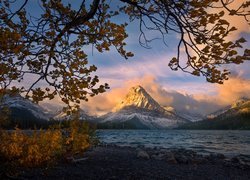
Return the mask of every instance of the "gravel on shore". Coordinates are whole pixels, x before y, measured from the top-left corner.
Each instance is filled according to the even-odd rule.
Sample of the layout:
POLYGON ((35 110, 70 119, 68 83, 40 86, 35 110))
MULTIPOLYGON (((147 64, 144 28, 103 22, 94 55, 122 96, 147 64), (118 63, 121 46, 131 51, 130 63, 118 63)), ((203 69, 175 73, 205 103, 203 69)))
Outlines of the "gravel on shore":
POLYGON ((250 157, 242 155, 229 158, 224 156, 223 154, 214 154, 202 155, 190 150, 182 149, 176 149, 148 148, 140 147, 136 148, 128 147, 121 147, 113 145, 101 145, 91 148, 81 157, 71 159, 70 162, 62 162, 51 168, 40 168, 24 169, 19 173, 17 177, 11 177, 0 171, 0 179, 82 179, 117 179, 122 180, 133 179, 137 180, 142 179, 182 179, 189 180, 216 179, 220 180, 227 179, 250 179, 250 157))

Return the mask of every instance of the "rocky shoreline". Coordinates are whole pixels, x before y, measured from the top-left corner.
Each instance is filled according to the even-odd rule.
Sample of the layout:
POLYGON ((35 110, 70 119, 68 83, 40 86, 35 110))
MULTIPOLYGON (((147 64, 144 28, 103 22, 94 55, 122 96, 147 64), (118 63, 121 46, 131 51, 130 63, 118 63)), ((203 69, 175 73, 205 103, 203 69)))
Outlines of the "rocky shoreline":
MULTIPOLYGON (((227 157, 222 154, 211 154, 203 155, 191 150, 181 149, 148 148, 142 147, 132 148, 134 147, 121 147, 109 144, 102 144, 91 148, 80 157, 70 159, 69 162, 62 162, 51 168, 44 168, 24 169, 14 178, 21 179, 221 179, 250 179, 250 157, 248 156, 241 155, 233 157, 227 157)), ((1 179, 8 179, 13 178, 2 172, 0 178, 1 179)))

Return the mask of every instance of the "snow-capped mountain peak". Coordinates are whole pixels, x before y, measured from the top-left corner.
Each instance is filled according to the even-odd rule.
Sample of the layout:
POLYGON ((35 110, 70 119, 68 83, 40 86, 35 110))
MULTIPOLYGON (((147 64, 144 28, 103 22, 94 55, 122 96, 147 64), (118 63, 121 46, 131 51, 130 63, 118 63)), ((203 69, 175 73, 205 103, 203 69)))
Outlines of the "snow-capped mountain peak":
POLYGON ((112 110, 115 112, 116 112, 128 106, 132 106, 145 109, 151 110, 155 110, 163 112, 164 110, 146 91, 144 88, 138 85, 139 86, 132 87, 129 91, 125 98, 112 110))
POLYGON ((147 128, 152 129, 167 128, 171 128, 187 122, 187 120, 180 117, 173 112, 168 109, 165 109, 161 106, 148 94, 144 88, 140 86, 136 86, 131 88, 126 96, 121 103, 120 103, 114 108, 113 113, 109 113, 101 117, 102 121, 100 122, 108 127, 112 127, 112 126, 116 127, 122 124, 122 127, 126 126, 130 128, 147 128))

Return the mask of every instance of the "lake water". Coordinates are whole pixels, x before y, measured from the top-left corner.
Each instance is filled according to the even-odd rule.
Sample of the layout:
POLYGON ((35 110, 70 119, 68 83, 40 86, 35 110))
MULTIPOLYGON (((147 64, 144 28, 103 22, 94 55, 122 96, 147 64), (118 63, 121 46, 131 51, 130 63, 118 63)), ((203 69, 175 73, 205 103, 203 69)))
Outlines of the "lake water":
POLYGON ((129 146, 136 147, 141 146, 150 147, 173 148, 182 148, 194 150, 200 153, 212 153, 210 152, 218 153, 222 153, 228 156, 238 155, 241 154, 246 155, 250 155, 250 131, 240 131, 218 130, 97 130, 97 136, 99 137, 101 142, 115 144, 119 146, 129 146))

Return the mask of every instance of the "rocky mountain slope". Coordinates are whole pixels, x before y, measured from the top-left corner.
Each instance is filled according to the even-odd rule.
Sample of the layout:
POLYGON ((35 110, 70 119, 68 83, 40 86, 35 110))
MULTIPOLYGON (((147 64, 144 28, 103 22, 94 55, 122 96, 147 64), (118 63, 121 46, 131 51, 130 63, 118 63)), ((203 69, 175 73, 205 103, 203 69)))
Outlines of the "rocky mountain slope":
POLYGON ((231 105, 227 106, 224 108, 219 110, 214 113, 211 114, 206 117, 209 119, 214 119, 220 117, 228 117, 233 116, 246 112, 246 113, 250 112, 250 106, 247 106, 250 104, 250 100, 246 98, 242 98, 238 100, 231 105))
POLYGON ((132 106, 145 109, 162 112, 168 112, 161 106, 147 93, 143 87, 139 86, 136 86, 131 88, 125 98, 118 104, 116 106, 114 109, 115 112, 117 112, 125 107, 132 106))
POLYGON ((237 101, 231 105, 226 107, 207 116, 207 119, 198 122, 185 125, 181 128, 194 129, 250 129, 250 100, 246 98, 242 98, 237 101))
POLYGON ((182 118, 177 115, 171 111, 166 110, 155 101, 145 90, 145 89, 140 86, 136 86, 131 88, 129 92, 123 100, 114 108, 113 112, 107 114, 101 117, 101 127, 105 128, 125 128, 148 129, 155 129, 172 128, 177 126, 188 122, 188 120, 182 118))
POLYGON ((203 118, 205 117, 200 114, 190 112, 186 110, 184 111, 185 110, 180 111, 182 110, 176 110, 172 107, 170 106, 166 106, 163 108, 169 112, 171 112, 181 117, 182 118, 186 119, 192 122, 201 121, 199 120, 205 119, 203 118))
POLYGON ((50 115, 45 113, 43 108, 37 104, 36 104, 29 100, 24 98, 20 95, 5 95, 1 100, 0 105, 0 109, 7 108, 8 108, 8 112, 9 120, 10 124, 17 124, 18 126, 25 127, 29 127, 35 125, 39 126, 45 124, 50 119, 50 115))

